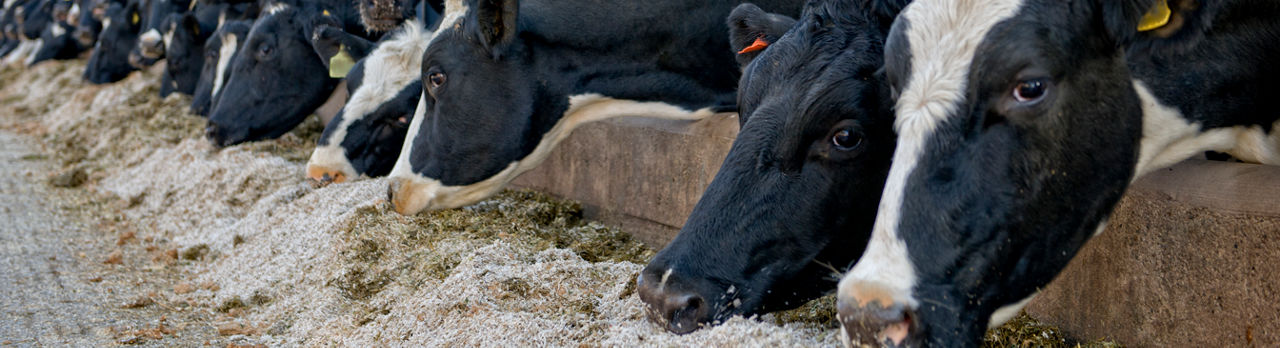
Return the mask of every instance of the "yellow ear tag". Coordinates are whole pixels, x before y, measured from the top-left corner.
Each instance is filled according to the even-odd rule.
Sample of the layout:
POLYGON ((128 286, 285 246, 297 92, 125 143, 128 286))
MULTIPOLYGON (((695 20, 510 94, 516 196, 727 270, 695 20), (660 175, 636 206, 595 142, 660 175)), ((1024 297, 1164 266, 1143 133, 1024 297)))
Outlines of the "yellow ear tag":
POLYGON ((140 21, 139 15, 137 13, 133 13, 131 19, 131 23, 135 25, 139 23, 140 21))
POLYGON ((338 53, 329 59, 329 76, 332 78, 345 78, 356 62, 353 59, 345 49, 345 46, 341 45, 338 53))
POLYGON ((328 9, 324 10, 323 9, 322 14, 325 16, 331 16, 331 14, 328 9))
POLYGON ((1141 18, 1138 28, 1138 32, 1143 32, 1158 29, 1168 24, 1172 14, 1166 0, 1159 0, 1152 9, 1141 18))

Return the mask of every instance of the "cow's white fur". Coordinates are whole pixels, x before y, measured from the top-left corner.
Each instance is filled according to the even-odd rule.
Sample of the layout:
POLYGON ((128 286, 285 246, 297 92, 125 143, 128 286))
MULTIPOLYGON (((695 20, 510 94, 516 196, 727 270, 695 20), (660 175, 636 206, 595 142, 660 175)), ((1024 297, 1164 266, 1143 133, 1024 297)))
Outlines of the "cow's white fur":
MULTIPOLYGON (((709 108, 690 111, 667 103, 615 99, 597 94, 585 94, 569 96, 569 107, 562 118, 545 134, 532 152, 523 158, 513 162, 496 175, 477 183, 461 186, 447 186, 436 180, 412 172, 406 157, 407 150, 402 152, 401 160, 393 171, 392 197, 398 211, 404 214, 415 214, 424 210, 451 209, 475 203, 494 194, 517 176, 538 166, 550 155, 551 151, 575 129, 584 124, 617 117, 634 116, 679 120, 698 120, 714 114, 709 108)), ((414 124, 419 124, 420 114, 414 119, 414 124)), ((406 140, 406 148, 413 144, 406 140)), ((411 129, 414 135, 417 129, 411 129)))
POLYGON ((67 17, 66 21, 70 24, 78 24, 79 17, 80 11, 79 3, 75 1, 68 11, 67 17))
POLYGON ((1242 126, 1215 128, 1204 130, 1201 124, 1188 122, 1179 110, 1162 104, 1141 81, 1133 80, 1133 86, 1142 102, 1143 114, 1143 134, 1139 156, 1139 161, 1135 170, 1134 180, 1152 171, 1167 167, 1206 151, 1217 151, 1227 153, 1239 159, 1249 162, 1268 164, 1280 164, 1280 132, 1265 133, 1260 126, 1242 126))
POLYGON ((66 30, 62 25, 55 23, 51 25, 50 30, 53 37, 57 38, 62 36, 66 34, 66 30))
POLYGON ((342 111, 342 119, 328 140, 328 145, 316 147, 307 167, 323 168, 340 172, 348 178, 354 178, 357 174, 341 145, 351 125, 367 116, 396 95, 407 86, 419 78, 418 72, 421 66, 422 53, 428 46, 432 35, 418 20, 410 20, 404 24, 399 32, 394 33, 392 38, 379 44, 377 48, 363 59, 364 72, 361 86, 351 95, 342 111))
POLYGON ((232 57, 238 49, 237 43, 238 39, 235 33, 226 33, 220 40, 219 56, 215 68, 215 74, 214 81, 210 96, 212 101, 216 103, 218 94, 224 82, 226 74, 226 70, 229 66, 232 57))
MULTIPOLYGON (((907 181, 923 154, 925 143, 947 117, 952 117, 957 107, 963 104, 970 66, 979 45, 992 27, 1015 14, 1021 6, 1021 0, 920 0, 909 5, 900 15, 910 23, 905 33, 911 49, 911 72, 897 102, 895 125, 899 138, 888 180, 885 187, 870 241, 865 253, 839 284, 840 301, 857 303, 860 299, 847 297, 868 293, 887 294, 890 301, 909 309, 919 306, 919 300, 913 296, 912 290, 917 280, 905 243, 897 234, 907 181)), ((885 308, 892 304, 882 303, 885 308)))

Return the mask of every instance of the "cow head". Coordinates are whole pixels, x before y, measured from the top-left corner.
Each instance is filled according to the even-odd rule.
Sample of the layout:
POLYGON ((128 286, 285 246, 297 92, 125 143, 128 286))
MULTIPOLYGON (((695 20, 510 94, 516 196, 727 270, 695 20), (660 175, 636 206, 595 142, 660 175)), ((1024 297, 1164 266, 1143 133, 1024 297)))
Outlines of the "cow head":
POLYGON ((322 15, 316 10, 283 6, 266 11, 254 24, 242 46, 242 50, 231 61, 230 76, 212 107, 206 132, 211 141, 220 146, 229 146, 245 142, 278 137, 293 129, 326 100, 339 82, 331 77, 310 44, 311 30, 322 15))
MULTIPOLYGON (((471 204, 493 194, 522 173, 538 166, 578 125, 626 115, 686 120, 703 118, 714 113, 708 106, 719 99, 731 99, 730 90, 716 85, 732 85, 734 67, 713 64, 697 65, 700 79, 654 67, 667 64, 688 69, 696 64, 681 59, 710 61, 714 60, 689 46, 669 47, 695 40, 659 39, 677 33, 657 32, 662 26, 636 26, 631 30, 611 36, 588 29, 573 30, 565 28, 588 28, 601 22, 582 15, 567 23, 553 23, 565 18, 529 18, 529 23, 540 23, 557 28, 522 27, 517 20, 520 5, 515 0, 449 1, 445 16, 422 60, 422 77, 425 103, 418 106, 426 117, 415 117, 393 173, 388 193, 398 213, 413 214, 430 209, 449 209, 471 204), (682 50, 683 56, 658 56, 663 49, 682 50), (605 48, 606 40, 626 41, 605 48)), ((525 3, 546 13, 556 2, 525 3)))
POLYGON ((78 14, 71 18, 76 22, 75 29, 72 34, 78 44, 85 48, 89 48, 93 46, 99 34, 102 29, 101 16, 95 16, 95 12, 105 12, 107 0, 77 0, 76 7, 79 11, 74 12, 78 14))
POLYGON ((745 67, 739 89, 739 109, 743 126, 721 168, 678 235, 651 261, 638 278, 638 294, 648 305, 650 316, 673 332, 684 333, 734 315, 748 315, 796 307, 835 288, 837 267, 845 267, 858 258, 869 233, 894 145, 889 94, 881 76, 883 32, 879 21, 892 21, 892 13, 882 18, 852 0, 810 4, 797 23, 787 17, 766 13, 752 4, 741 5, 729 16, 730 43, 745 67))
POLYGON ((106 16, 103 22, 103 30, 99 39, 95 44, 85 71, 85 78, 92 83, 108 83, 120 80, 136 69, 128 63, 129 52, 136 46, 138 31, 141 27, 141 19, 137 2, 131 2, 127 5, 111 4, 106 11, 106 16))
POLYGON ((223 23, 205 42, 203 49, 204 56, 200 76, 193 94, 191 110, 195 115, 207 116, 210 109, 217 99, 218 95, 230 74, 229 68, 232 60, 251 28, 252 22, 245 20, 236 20, 223 23))
POLYGON ((196 4, 195 0, 149 0, 144 11, 144 22, 138 43, 137 51, 132 54, 135 60, 144 67, 153 64, 159 59, 164 58, 166 54, 167 37, 170 33, 167 28, 174 20, 171 14, 179 14, 190 11, 196 4))
POLYGON ((173 84, 173 88, 176 92, 189 95, 193 94, 199 81, 204 66, 205 58, 204 44, 213 34, 208 29, 202 26, 193 13, 171 14, 170 19, 165 26, 167 47, 165 72, 173 84))
POLYGON ((321 182, 342 182, 361 175, 382 176, 389 173, 397 158, 422 92, 422 83, 416 72, 421 70, 422 53, 430 41, 431 34, 418 21, 408 21, 401 30, 380 44, 370 55, 359 61, 346 77, 350 97, 344 107, 327 126, 308 164, 307 176, 321 182))
MULTIPOLYGON (((870 242, 861 258, 840 282, 838 292, 840 318, 849 339, 866 343, 887 343, 897 346, 959 346, 976 344, 986 328, 1008 321, 1044 285, 1050 282, 1089 238, 1097 232, 1137 171, 1146 91, 1130 77, 1123 48, 1139 34, 1140 20, 1154 0, 1097 0, 1075 1, 1041 0, 916 0, 894 24, 885 48, 887 77, 897 94, 895 125, 899 138, 870 242)), ((1186 15, 1175 6, 1173 16, 1186 15)))
POLYGON ((65 22, 59 21, 55 21, 50 23, 42 33, 40 39, 40 45, 27 64, 32 65, 48 60, 57 59, 73 59, 81 52, 80 47, 77 43, 71 36, 71 32, 74 28, 65 22))

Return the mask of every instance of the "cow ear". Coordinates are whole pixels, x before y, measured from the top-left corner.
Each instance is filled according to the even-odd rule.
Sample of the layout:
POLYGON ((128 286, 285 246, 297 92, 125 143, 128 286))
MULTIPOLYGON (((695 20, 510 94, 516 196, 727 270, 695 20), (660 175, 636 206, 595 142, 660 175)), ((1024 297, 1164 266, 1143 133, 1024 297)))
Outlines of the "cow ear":
POLYGON ((188 14, 184 14, 181 20, 181 26, 186 30, 193 34, 194 36, 199 37, 202 35, 201 28, 198 20, 195 16, 190 13, 186 13, 188 14))
POLYGON ((329 76, 333 78, 343 78, 357 62, 365 57, 374 48, 374 43, 368 41, 350 34, 342 30, 329 25, 320 25, 315 27, 311 40, 312 47, 321 60, 329 70, 329 76))
POLYGON ((1166 3, 1166 0, 1093 0, 1100 12, 1102 22, 1105 26, 1108 34, 1113 38, 1118 46, 1128 46, 1137 36, 1141 29, 1154 25, 1149 17, 1145 24, 1143 19, 1148 12, 1156 16, 1157 5, 1166 3))
POLYGON ((743 69, 770 45, 775 42, 783 35, 796 23, 795 19, 785 16, 766 12, 754 4, 745 3, 736 7, 730 14, 728 18, 729 36, 731 49, 735 52, 737 61, 743 69))
POLYGON ((126 8, 124 14, 125 19, 129 22, 129 25, 135 26, 139 26, 141 22, 141 15, 138 9, 138 3, 134 2, 130 2, 126 8))
POLYGON ((478 0, 475 10, 475 19, 476 23, 474 27, 483 43, 489 50, 492 55, 496 58, 501 56, 514 39, 518 31, 517 24, 518 9, 519 5, 517 0, 478 0))

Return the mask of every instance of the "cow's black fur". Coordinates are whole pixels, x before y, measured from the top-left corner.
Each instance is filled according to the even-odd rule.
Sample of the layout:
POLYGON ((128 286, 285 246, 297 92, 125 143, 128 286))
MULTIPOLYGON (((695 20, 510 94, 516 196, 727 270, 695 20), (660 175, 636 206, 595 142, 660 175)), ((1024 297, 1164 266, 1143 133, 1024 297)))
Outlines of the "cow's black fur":
MULTIPOLYGON (((965 100, 924 144, 924 154, 907 180, 897 237, 904 241, 917 278, 912 296, 929 304, 914 308, 908 345, 975 346, 995 309, 1027 298, 1051 281, 1102 225, 1136 173, 1144 130, 1144 108, 1131 80, 1143 82, 1161 103, 1177 108, 1188 122, 1209 128, 1251 125, 1267 130, 1276 119, 1280 89, 1269 83, 1280 76, 1280 67, 1270 63, 1280 59, 1280 6, 1270 0, 1203 0, 1191 8, 1188 1, 1170 1, 1176 16, 1170 31, 1136 32, 1138 20, 1153 0, 1098 0, 1084 1, 1028 0, 1014 17, 995 25, 979 47, 971 69, 965 100), (1012 103, 1012 85, 1030 79, 1043 79, 1049 86, 1044 100, 1028 105, 1012 103)), ((889 76, 901 89, 912 69, 904 58, 910 44, 900 32, 909 24, 899 22, 887 46, 889 76)))
POLYGON ((98 84, 114 82, 125 78, 128 74, 137 69, 128 62, 129 54, 137 44, 138 31, 141 27, 140 20, 136 22, 131 19, 141 15, 136 1, 132 1, 123 6, 117 3, 112 3, 106 10, 106 17, 111 23, 103 30, 91 54, 84 76, 89 82, 98 84))
MULTIPOLYGON (((227 35, 234 35, 237 39, 237 46, 244 42, 252 26, 252 22, 247 20, 232 20, 226 22, 207 39, 203 47, 203 63, 193 96, 191 110, 195 115, 206 116, 222 90, 225 90, 225 83, 230 77, 230 67, 223 72, 223 84, 217 94, 213 92, 216 75, 216 66, 222 53, 222 38, 227 35)), ((236 52, 238 48, 231 51, 236 52)))
POLYGON ((736 53, 761 38, 770 43, 767 49, 738 55, 745 66, 737 98, 743 127, 720 170, 676 238, 661 251, 641 273, 638 293, 649 306, 650 314, 674 332, 683 333, 734 315, 748 315, 796 307, 835 288, 835 267, 845 267, 857 259, 868 237, 894 146, 891 103, 887 87, 881 76, 882 46, 887 25, 906 0, 881 15, 859 0, 811 1, 796 26, 794 20, 765 12, 753 5, 741 5, 729 16, 730 40, 736 53))

